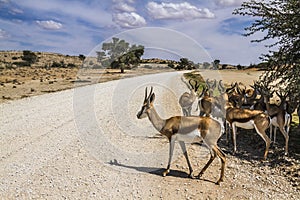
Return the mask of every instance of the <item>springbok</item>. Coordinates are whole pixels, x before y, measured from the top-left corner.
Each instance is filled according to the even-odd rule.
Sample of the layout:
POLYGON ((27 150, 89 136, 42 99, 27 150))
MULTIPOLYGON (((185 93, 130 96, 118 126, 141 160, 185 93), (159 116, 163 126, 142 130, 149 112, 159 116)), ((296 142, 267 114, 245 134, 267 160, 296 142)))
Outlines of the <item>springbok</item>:
MULTIPOLYGON (((219 95, 214 97, 209 95, 209 92, 206 91, 209 89, 203 89, 202 93, 199 97, 198 104, 198 106, 200 110, 199 116, 211 116, 216 119, 220 122, 223 123, 223 127, 225 127, 225 107, 226 103, 228 100, 228 94, 232 94, 232 92, 236 87, 237 83, 233 84, 228 88, 225 88, 223 84, 222 85, 222 80, 219 80, 218 88, 219 92, 219 95)), ((227 130, 226 132, 227 144, 229 143, 229 135, 227 130)), ((206 83, 207 81, 208 88, 210 87, 207 79, 206 83)))
MULTIPOLYGON (((199 116, 210 116, 212 112, 213 112, 215 108, 220 110, 221 108, 218 101, 213 95, 213 93, 215 89, 217 81, 215 79, 212 84, 209 83, 209 79, 207 79, 206 82, 206 87, 203 87, 203 89, 201 94, 198 98, 198 106, 200 110, 199 116)), ((221 97, 220 98, 221 100, 221 97)))
POLYGON ((231 84, 231 88, 232 88, 230 91, 226 92, 228 96, 228 101, 231 102, 234 107, 242 107, 242 106, 245 101, 245 89, 241 89, 240 87, 241 83, 238 84, 236 81, 235 84, 231 84))
POLYGON ((258 85, 254 80, 254 84, 249 86, 251 87, 245 90, 245 98, 244 107, 247 106, 247 108, 251 108, 257 101, 258 100, 257 97, 258 93, 259 95, 258 89, 258 85))
POLYGON ((202 138, 205 144, 206 144, 210 151, 211 156, 208 162, 200 172, 197 178, 200 178, 205 171, 216 157, 219 157, 221 160, 221 172, 220 177, 216 183, 217 184, 223 181, 224 177, 224 173, 226 160, 226 156, 218 146, 217 143, 218 140, 222 134, 221 128, 221 124, 217 121, 213 119, 208 117, 190 116, 174 116, 167 119, 162 119, 158 114, 154 106, 155 94, 151 91, 153 91, 153 86, 148 96, 146 87, 145 92, 145 96, 143 104, 141 110, 137 114, 137 118, 140 119, 148 117, 155 129, 168 138, 169 142, 169 158, 167 168, 163 173, 163 176, 165 176, 170 172, 170 168, 175 142, 175 141, 179 141, 179 143, 186 159, 189 169, 189 177, 193 178, 192 172, 193 172, 188 156, 185 144, 186 141, 191 141, 195 138, 202 138))
MULTIPOLYGON (((287 102, 287 106, 286 110, 288 114, 290 114, 291 117, 293 113, 297 110, 297 112, 296 112, 298 116, 298 121, 300 121, 300 106, 299 97, 297 96, 291 95, 290 94, 289 99, 287 102)), ((298 127, 300 127, 300 123, 299 122, 298 127)))
POLYGON ((208 78, 206 81, 208 95, 211 97, 213 96, 214 91, 216 87, 217 81, 218 80, 214 79, 211 84, 208 78))
MULTIPOLYGON (((288 145, 289 137, 288 133, 289 129, 289 126, 291 119, 290 115, 286 112, 285 107, 285 98, 288 96, 282 96, 278 94, 277 95, 281 98, 281 102, 279 106, 272 104, 269 103, 270 99, 270 97, 273 93, 274 92, 271 93, 266 90, 263 92, 264 103, 266 104, 267 112, 271 119, 271 124, 275 127, 274 138, 274 142, 276 138, 276 127, 278 127, 280 131, 283 135, 285 139, 285 155, 289 154, 288 153, 288 145), (288 127, 286 131, 285 129, 286 125, 288 127)), ((270 136, 272 139, 272 131, 273 133, 272 126, 271 125, 270 132, 270 136)))
POLYGON ((198 103, 198 107, 200 111, 199 116, 210 116, 211 112, 212 112, 212 108, 213 102, 214 101, 213 97, 211 97, 209 93, 210 93, 208 87, 203 87, 203 89, 201 95, 199 96, 198 103))
POLYGON ((233 133, 233 138, 234 152, 235 154, 237 149, 236 146, 236 136, 237 132, 236 127, 239 127, 245 129, 255 129, 258 134, 265 142, 266 146, 264 154, 264 161, 267 157, 268 151, 269 150, 270 142, 271 142, 265 131, 269 128, 270 124, 270 120, 268 115, 262 111, 239 108, 233 107, 231 103, 227 103, 226 108, 226 120, 229 124, 232 129, 233 133))
POLYGON ((218 87, 219 95, 215 96, 209 96, 207 91, 206 93, 206 88, 199 97, 198 102, 198 107, 200 108, 200 112, 199 116, 203 116, 204 114, 208 116, 212 115, 213 117, 220 118, 225 118, 225 105, 228 100, 228 94, 233 92, 232 91, 236 86, 236 84, 232 85, 228 88, 225 88, 222 82, 222 80, 219 80, 218 87))
POLYGON ((254 100, 252 107, 251 105, 250 109, 255 110, 257 110, 266 111, 267 107, 266 109, 266 104, 265 104, 262 92, 260 88, 256 88, 257 91, 260 95, 260 97, 255 99, 255 102, 254 100))
POLYGON ((189 80, 190 89, 190 93, 186 92, 181 95, 179 99, 179 103, 182 109, 183 115, 186 116, 191 116, 191 114, 192 106, 195 100, 196 100, 197 94, 198 89, 200 85, 196 80, 194 87, 191 82, 191 80, 189 80))

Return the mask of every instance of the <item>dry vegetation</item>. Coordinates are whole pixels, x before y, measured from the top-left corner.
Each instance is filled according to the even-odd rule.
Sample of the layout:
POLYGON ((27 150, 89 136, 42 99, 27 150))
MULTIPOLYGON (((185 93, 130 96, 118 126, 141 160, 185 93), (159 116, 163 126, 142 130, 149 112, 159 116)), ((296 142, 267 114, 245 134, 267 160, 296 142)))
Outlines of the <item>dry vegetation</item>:
POLYGON ((38 61, 30 66, 19 67, 12 63, 23 61, 21 60, 23 52, 0 52, 0 103, 12 100, 38 95, 45 93, 54 92, 94 83, 104 82, 117 79, 136 76, 143 74, 155 73, 168 70, 168 68, 164 68, 157 64, 153 65, 147 64, 140 68, 136 68, 132 70, 126 70, 124 74, 121 74, 117 69, 90 69, 82 68, 83 61, 77 56, 70 56, 52 53, 35 53, 38 57, 38 61), (55 62, 62 63, 66 66, 65 68, 57 67, 49 67, 55 62))
POLYGON ((51 53, 47 53, 39 52, 35 53, 37 57, 37 61, 29 67, 30 66, 20 66, 18 65, 24 61, 22 60, 23 52, 22 51, 2 51, 0 54, 0 101, 1 102, 9 100, 22 98, 35 95, 41 94, 47 92, 59 91, 64 89, 71 88, 71 83, 76 77, 79 67, 82 63, 78 56, 67 56, 59 54, 51 53), (63 63, 70 67, 63 68, 53 68, 49 67, 55 62, 63 63))

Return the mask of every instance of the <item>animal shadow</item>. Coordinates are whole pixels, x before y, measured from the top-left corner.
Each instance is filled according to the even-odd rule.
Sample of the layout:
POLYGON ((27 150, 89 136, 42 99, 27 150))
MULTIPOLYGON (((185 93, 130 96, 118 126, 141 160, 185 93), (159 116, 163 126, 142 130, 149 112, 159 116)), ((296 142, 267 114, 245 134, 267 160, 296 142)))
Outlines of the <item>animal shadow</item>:
MULTIPOLYGON (((140 172, 147 173, 158 176, 162 177, 162 175, 165 170, 165 168, 148 167, 132 166, 119 163, 116 159, 112 160, 107 164, 122 167, 129 169, 133 169, 140 172)), ((173 170, 171 169, 167 176, 169 176, 179 178, 189 178, 189 174, 183 171, 175 170, 173 170)), ((197 178, 192 178, 194 179, 201 180, 215 184, 216 183, 212 181, 201 177, 199 179, 197 178)))
MULTIPOLYGON (((108 163, 108 164, 116 166, 123 167, 129 169, 133 169, 140 172, 148 173, 154 175, 161 176, 162 178, 162 175, 165 169, 163 168, 150 167, 132 166, 124 164, 119 163, 116 159, 112 160, 108 163)), ((182 171, 176 170, 170 170, 170 173, 166 176, 170 176, 182 178, 186 178, 188 177, 188 173, 182 171)))

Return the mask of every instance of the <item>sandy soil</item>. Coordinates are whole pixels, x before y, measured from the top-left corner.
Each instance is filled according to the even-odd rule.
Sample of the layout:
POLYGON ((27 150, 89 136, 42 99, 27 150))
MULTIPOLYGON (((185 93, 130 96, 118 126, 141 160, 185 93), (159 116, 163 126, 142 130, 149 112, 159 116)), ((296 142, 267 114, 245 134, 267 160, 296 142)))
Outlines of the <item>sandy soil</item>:
POLYGON ((261 75, 263 71, 260 71, 256 69, 251 69, 247 70, 221 70, 217 71, 213 70, 200 70, 200 73, 204 79, 210 78, 208 79, 214 79, 223 80, 224 84, 229 84, 229 85, 234 82, 240 82, 244 84, 246 86, 253 85, 253 81, 257 80, 260 75, 261 75))
POLYGON ((81 86, 121 79, 140 75, 156 73, 164 71, 171 71, 167 68, 157 68, 152 69, 140 68, 136 68, 132 70, 125 70, 125 73, 120 73, 120 70, 110 69, 94 69, 72 68, 53 68, 49 69, 41 68, 20 67, 13 69, 4 69, 0 71, 0 103, 9 101, 43 94, 50 93, 81 86))
MULTIPOLYGON (((171 173, 166 177, 161 176, 162 171, 166 166, 168 154, 168 143, 165 138, 158 136, 148 119, 136 120, 136 114, 142 105, 145 86, 153 86, 156 94, 155 106, 159 114, 164 118, 181 113, 178 103, 178 98, 181 93, 187 90, 185 84, 181 80, 182 73, 174 72, 142 76, 86 86, 63 91, 10 101, 0 104, 0 109, 2 113, 0 117, 0 199, 183 199, 299 199, 299 149, 293 142, 293 134, 291 134, 290 157, 283 157, 283 142, 278 135, 278 146, 272 147, 267 162, 261 162, 264 145, 263 141, 252 131, 244 132, 238 136, 238 153, 234 157, 231 153, 232 146, 226 146, 224 137, 220 139, 219 144, 227 156, 227 163, 224 182, 220 186, 213 184, 219 176, 220 161, 216 159, 200 180, 187 178, 188 168, 177 144, 171 168, 171 173)), ((226 71, 217 72, 202 72, 204 77, 213 78, 220 75, 228 84, 233 80, 247 80, 251 84, 260 72, 243 72, 226 71)), ((196 175, 209 159, 209 154, 205 146, 189 145, 188 152, 196 175)), ((80 77, 85 73, 79 73, 80 77)))

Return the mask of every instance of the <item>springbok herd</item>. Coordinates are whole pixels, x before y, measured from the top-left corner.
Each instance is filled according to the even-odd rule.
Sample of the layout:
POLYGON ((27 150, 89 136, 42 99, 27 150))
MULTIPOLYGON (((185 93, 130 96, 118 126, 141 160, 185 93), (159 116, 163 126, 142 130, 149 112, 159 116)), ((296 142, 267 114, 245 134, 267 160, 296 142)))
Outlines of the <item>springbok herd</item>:
POLYGON ((267 157, 269 148, 272 138, 274 143, 276 139, 276 130, 278 127, 285 139, 285 155, 288 155, 288 151, 289 131, 292 117, 291 114, 297 109, 298 116, 300 121, 300 109, 298 100, 289 98, 288 94, 276 91, 265 84, 256 82, 247 89, 242 83, 232 83, 229 87, 225 87, 220 79, 211 81, 207 79, 206 84, 202 85, 195 81, 190 80, 188 85, 190 92, 186 92, 181 95, 179 99, 179 103, 182 109, 183 116, 174 116, 167 119, 162 119, 156 111, 154 105, 155 95, 153 91, 153 87, 151 87, 149 95, 146 87, 144 101, 141 109, 137 115, 138 119, 148 117, 153 126, 163 135, 167 137, 169 141, 169 159, 167 168, 163 173, 164 177, 170 172, 170 168, 175 142, 178 141, 186 159, 189 169, 189 177, 194 178, 193 174, 193 170, 189 160, 185 144, 187 142, 191 142, 196 138, 202 139, 210 151, 211 157, 207 163, 196 177, 200 178, 205 171, 216 157, 221 158, 221 173, 216 185, 223 181, 226 161, 226 156, 219 147, 217 143, 222 134, 226 131, 227 142, 229 141, 230 129, 232 129, 233 150, 234 154, 237 150, 236 143, 237 126, 243 129, 254 129, 257 133, 265 142, 264 161, 267 157), (199 116, 191 116, 192 107, 194 103, 197 103, 197 111, 199 111, 199 116), (276 95, 280 99, 279 104, 271 104, 270 99, 276 95), (270 137, 265 133, 270 127, 270 137), (202 87, 201 94, 197 95, 201 85, 202 87))

